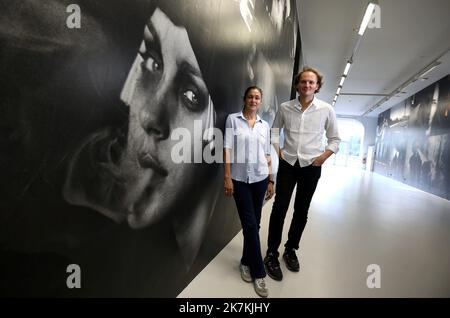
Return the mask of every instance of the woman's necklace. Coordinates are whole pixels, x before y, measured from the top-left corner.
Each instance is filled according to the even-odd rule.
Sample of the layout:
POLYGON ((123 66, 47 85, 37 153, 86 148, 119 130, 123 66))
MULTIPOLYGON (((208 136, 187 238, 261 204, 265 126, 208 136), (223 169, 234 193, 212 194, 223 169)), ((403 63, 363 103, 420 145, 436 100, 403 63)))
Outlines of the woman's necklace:
POLYGON ((245 119, 250 120, 248 121, 255 120, 256 119, 256 115, 253 117, 252 117, 249 115, 245 114, 245 112, 243 112, 243 115, 245 119))

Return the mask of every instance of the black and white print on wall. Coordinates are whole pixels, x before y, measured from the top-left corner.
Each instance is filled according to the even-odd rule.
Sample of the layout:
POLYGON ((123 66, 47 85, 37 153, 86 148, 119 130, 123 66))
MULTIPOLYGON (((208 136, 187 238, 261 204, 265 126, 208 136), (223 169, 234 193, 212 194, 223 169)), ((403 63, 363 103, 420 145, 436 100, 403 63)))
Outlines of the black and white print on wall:
POLYGON ((65 296, 175 297, 239 230, 239 222, 233 201, 222 195, 223 172, 221 163, 174 163, 170 153, 177 142, 170 137, 178 127, 192 133, 190 148, 192 156, 207 147, 214 154, 216 141, 206 132, 214 128, 223 129, 226 116, 242 108, 242 93, 248 85, 257 85, 263 88, 262 117, 271 123, 279 103, 290 98, 297 33, 296 9, 294 0, 231 1, 227 0, 76 0, 22 1, 4 0, 0 14, 0 166, 2 170, 0 208, 0 292, 7 296, 65 296), (69 264, 79 265, 79 287, 68 286, 69 264))
POLYGON ((377 131, 376 150, 375 171, 394 178, 415 187, 450 200, 450 76, 448 75, 397 105, 379 115, 377 131))

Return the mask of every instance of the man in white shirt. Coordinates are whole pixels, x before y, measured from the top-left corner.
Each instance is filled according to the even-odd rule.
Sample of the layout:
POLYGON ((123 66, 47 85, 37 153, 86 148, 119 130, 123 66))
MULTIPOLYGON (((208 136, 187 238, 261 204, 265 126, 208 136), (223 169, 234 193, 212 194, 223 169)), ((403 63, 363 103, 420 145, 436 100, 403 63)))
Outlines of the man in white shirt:
POLYGON ((297 186, 293 217, 290 226, 283 258, 288 269, 295 272, 299 272, 300 266, 295 252, 299 247, 300 238, 306 224, 309 206, 321 174, 321 167, 325 160, 338 151, 340 140, 338 133, 336 115, 331 105, 316 98, 315 94, 321 89, 323 77, 318 71, 312 68, 305 67, 295 78, 295 87, 299 94, 299 98, 281 104, 275 118, 272 128, 272 142, 280 158, 279 168, 277 176, 276 195, 270 219, 268 241, 268 249, 264 262, 269 276, 276 280, 282 280, 283 276, 278 259, 279 254, 278 249, 281 242, 284 221, 294 187, 297 186), (279 130, 284 129, 284 147, 280 150, 279 143, 279 130), (324 147, 322 141, 325 132, 328 144, 324 147))

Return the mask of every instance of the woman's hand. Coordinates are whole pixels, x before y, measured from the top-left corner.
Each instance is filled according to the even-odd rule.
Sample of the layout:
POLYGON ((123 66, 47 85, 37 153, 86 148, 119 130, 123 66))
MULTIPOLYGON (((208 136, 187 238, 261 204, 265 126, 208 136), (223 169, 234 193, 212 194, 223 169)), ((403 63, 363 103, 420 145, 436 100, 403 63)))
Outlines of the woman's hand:
POLYGON ((270 183, 269 181, 268 186, 265 199, 268 200, 272 198, 274 194, 274 185, 271 181, 270 183))
POLYGON ((233 183, 231 178, 229 176, 228 178, 224 178, 224 191, 226 196, 232 196, 233 194, 234 189, 233 188, 233 183))

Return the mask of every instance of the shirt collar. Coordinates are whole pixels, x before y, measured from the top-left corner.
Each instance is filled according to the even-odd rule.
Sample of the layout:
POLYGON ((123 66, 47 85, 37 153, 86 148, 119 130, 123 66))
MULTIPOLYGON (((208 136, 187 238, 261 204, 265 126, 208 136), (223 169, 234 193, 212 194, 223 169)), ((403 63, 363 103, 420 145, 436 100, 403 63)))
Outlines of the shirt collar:
MULTIPOLYGON (((310 111, 308 110, 315 108, 313 107, 317 106, 317 99, 315 95, 314 95, 313 99, 311 103, 307 109, 304 111, 310 111)), ((294 104, 295 108, 296 108, 300 111, 301 111, 301 107, 300 102, 298 98, 298 96, 297 95, 295 106, 294 104)))
MULTIPOLYGON (((258 114, 257 114, 256 118, 256 122, 262 122, 262 120, 258 114)), ((245 120, 247 119, 244 117, 242 110, 238 116, 239 117, 240 117, 245 120)))

